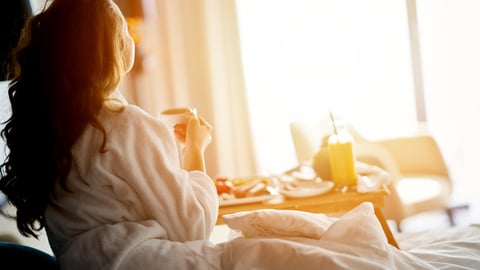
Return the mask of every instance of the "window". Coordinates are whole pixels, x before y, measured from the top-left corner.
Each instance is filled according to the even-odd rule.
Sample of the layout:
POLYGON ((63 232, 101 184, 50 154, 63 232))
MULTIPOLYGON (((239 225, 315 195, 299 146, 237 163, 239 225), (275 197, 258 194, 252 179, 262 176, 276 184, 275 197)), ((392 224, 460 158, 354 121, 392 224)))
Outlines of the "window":
POLYGON ((329 110, 344 117, 367 137, 377 138, 416 124, 415 97, 412 73, 408 26, 407 8, 404 0, 334 0, 236 0, 245 78, 254 136, 262 168, 273 172, 280 171, 297 164, 289 129, 289 122, 293 120, 326 117, 329 110))

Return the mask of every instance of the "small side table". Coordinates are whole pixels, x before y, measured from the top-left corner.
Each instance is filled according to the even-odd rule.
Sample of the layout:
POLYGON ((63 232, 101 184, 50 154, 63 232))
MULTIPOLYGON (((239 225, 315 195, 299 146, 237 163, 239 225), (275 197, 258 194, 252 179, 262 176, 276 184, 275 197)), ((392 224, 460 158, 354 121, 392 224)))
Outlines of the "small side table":
POLYGON ((371 202, 374 207, 375 214, 378 219, 387 238, 389 244, 399 249, 399 247, 391 231, 381 210, 384 204, 384 197, 390 194, 388 188, 384 186, 376 191, 365 193, 359 193, 355 191, 338 192, 334 191, 318 196, 303 198, 289 199, 280 197, 264 202, 236 205, 224 206, 220 207, 217 220, 217 224, 223 224, 222 215, 244 211, 248 211, 261 209, 294 210, 298 210, 316 213, 344 213, 356 207, 363 202, 371 202))

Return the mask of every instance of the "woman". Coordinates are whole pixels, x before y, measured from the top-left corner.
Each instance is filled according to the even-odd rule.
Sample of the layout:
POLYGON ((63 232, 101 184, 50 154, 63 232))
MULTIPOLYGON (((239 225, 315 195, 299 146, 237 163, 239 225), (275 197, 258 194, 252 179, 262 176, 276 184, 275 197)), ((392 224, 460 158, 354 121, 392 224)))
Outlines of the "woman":
POLYGON ((114 97, 122 78, 132 67, 134 59, 134 44, 118 6, 112 0, 54 0, 44 11, 29 20, 15 52, 15 63, 9 88, 12 113, 2 133, 10 151, 1 171, 0 189, 17 209, 16 216, 19 231, 26 236, 36 236, 38 231, 45 228, 52 249, 62 269, 144 269, 152 265, 175 269, 212 268, 210 255, 190 256, 199 250, 213 248, 207 240, 215 225, 218 208, 218 200, 213 182, 205 173, 204 152, 211 139, 211 128, 204 120, 191 114, 187 125, 177 125, 174 132, 163 122, 152 117, 140 109, 114 97), (181 166, 175 144, 175 137, 184 143, 181 166))

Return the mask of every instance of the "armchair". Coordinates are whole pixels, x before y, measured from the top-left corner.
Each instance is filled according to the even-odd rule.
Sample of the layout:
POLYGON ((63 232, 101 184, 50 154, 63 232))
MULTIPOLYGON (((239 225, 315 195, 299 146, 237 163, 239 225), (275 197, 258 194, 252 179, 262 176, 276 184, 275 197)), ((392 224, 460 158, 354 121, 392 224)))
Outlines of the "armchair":
MULTIPOLYGON (((387 171, 391 177, 391 183, 388 187, 391 193, 385 200, 383 211, 386 218, 396 222, 397 230, 401 232, 401 224, 402 220, 419 213, 437 210, 444 210, 449 217, 450 225, 454 225, 453 209, 450 205, 450 198, 452 191, 452 182, 446 165, 441 152, 433 136, 427 133, 420 134, 408 137, 399 137, 382 140, 367 140, 350 125, 349 130, 355 140, 355 152, 357 160, 366 163, 380 167, 387 171)), ((330 132, 327 120, 307 122, 298 121, 290 123, 290 129, 299 164, 310 163, 320 177, 324 179, 329 179, 329 164, 325 138, 330 132)))

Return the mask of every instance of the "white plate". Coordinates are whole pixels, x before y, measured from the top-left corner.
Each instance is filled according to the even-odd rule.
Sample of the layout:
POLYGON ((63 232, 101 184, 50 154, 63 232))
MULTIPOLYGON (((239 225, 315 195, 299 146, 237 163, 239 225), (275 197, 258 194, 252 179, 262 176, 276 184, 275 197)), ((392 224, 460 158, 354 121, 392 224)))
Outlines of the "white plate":
POLYGON ((268 195, 263 195, 259 196, 249 197, 234 199, 229 199, 219 200, 219 206, 224 206, 235 205, 252 203, 265 201, 271 199, 276 196, 273 194, 266 194, 268 195))
POLYGON ((300 181, 295 183, 288 183, 283 186, 279 189, 280 194, 284 195, 285 197, 294 198, 299 198, 315 196, 323 194, 328 192, 334 187, 334 183, 330 181, 312 182, 306 182, 300 181))

